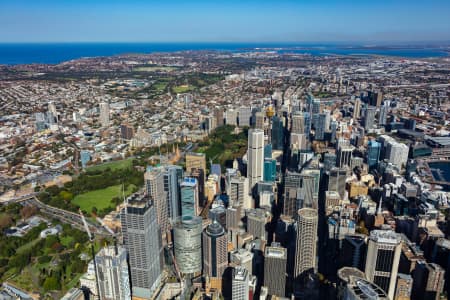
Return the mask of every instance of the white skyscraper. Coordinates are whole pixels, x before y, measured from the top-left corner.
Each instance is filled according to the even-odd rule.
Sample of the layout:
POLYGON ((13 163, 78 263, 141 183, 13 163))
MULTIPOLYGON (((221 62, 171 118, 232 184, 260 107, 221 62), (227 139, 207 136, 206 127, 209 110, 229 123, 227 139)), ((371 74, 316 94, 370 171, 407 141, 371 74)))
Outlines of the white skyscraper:
POLYGON ((99 292, 100 299, 111 300, 131 300, 131 292, 128 267, 126 250, 122 247, 109 246, 101 249, 95 257, 97 267, 96 271, 98 280, 99 292))
POLYGON ((294 276, 295 278, 310 270, 315 270, 316 266, 317 231, 318 223, 318 214, 316 209, 308 208, 303 208, 298 211, 297 228, 295 261, 294 272, 294 276))
POLYGON ((251 129, 248 133, 248 155, 247 176, 249 180, 249 191, 250 193, 257 182, 263 180, 264 153, 264 131, 260 129, 251 129))
POLYGON ((99 105, 100 113, 100 122, 102 127, 108 127, 110 123, 110 119, 109 115, 110 111, 109 103, 105 102, 101 102, 99 105))

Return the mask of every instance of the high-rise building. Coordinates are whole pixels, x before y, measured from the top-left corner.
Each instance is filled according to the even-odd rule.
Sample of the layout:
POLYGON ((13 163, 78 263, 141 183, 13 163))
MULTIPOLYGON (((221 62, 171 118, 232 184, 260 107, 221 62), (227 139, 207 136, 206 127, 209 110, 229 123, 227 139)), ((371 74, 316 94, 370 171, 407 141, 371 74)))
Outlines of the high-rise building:
POLYGON ((381 91, 376 92, 370 91, 368 91, 368 104, 375 107, 380 107, 383 99, 383 96, 381 91))
POLYGON ((223 126, 224 124, 224 113, 222 109, 216 109, 214 113, 214 115, 216 119, 216 123, 217 127, 223 126))
POLYGON ((265 130, 264 129, 264 125, 265 117, 264 113, 259 111, 255 113, 255 129, 265 130))
POLYGON ((353 276, 349 276, 348 281, 346 284, 343 299, 346 300, 364 300, 369 299, 386 300, 393 299, 388 296, 382 288, 370 281, 360 277, 353 276))
POLYGON ((407 274, 399 273, 398 274, 396 289, 394 300, 410 300, 411 298, 411 293, 413 284, 413 280, 411 276, 412 275, 407 274))
POLYGON ((438 264, 445 270, 447 270, 445 280, 445 289, 447 293, 447 295, 450 295, 450 270, 450 256, 450 240, 442 238, 439 238, 436 242, 432 255, 432 262, 438 264))
POLYGON ((127 198, 125 207, 121 211, 121 218, 123 241, 129 256, 129 265, 131 277, 132 295, 138 297, 145 299, 150 299, 155 291, 160 282, 163 268, 163 250, 157 218, 156 209, 151 199, 147 196, 136 192, 127 198))
POLYGON ((100 113, 100 122, 102 127, 109 127, 110 123, 110 108, 109 103, 105 102, 101 102, 99 105, 100 113))
POLYGON ((48 103, 48 107, 47 116, 48 122, 50 125, 53 124, 58 123, 58 115, 55 103, 51 101, 48 103))
POLYGON ((275 115, 272 119, 272 135, 271 133, 272 140, 271 138, 273 149, 276 150, 282 150, 284 149, 285 139, 285 131, 282 119, 279 117, 275 115))
POLYGON ((265 250, 264 267, 264 284, 268 289, 268 293, 271 295, 275 295, 281 297, 285 297, 286 277, 287 251, 287 249, 282 247, 279 243, 273 242, 271 246, 267 246, 265 250))
POLYGON ((369 169, 375 168, 378 164, 380 157, 381 144, 373 140, 371 140, 368 142, 367 159, 367 163, 369 167, 369 169))
POLYGON ((213 222, 207 226, 203 232, 203 274, 211 278, 222 278, 224 272, 227 267, 228 261, 227 240, 227 235, 225 229, 215 219, 213 222))
POLYGON ((237 111, 233 109, 228 109, 226 112, 225 119, 226 125, 230 125, 235 126, 237 125, 237 111))
POLYGON ((277 176, 275 175, 277 174, 276 165, 277 161, 275 159, 269 158, 265 158, 264 161, 264 172, 263 170, 264 177, 263 179, 264 181, 273 182, 275 181, 277 176))
POLYGON ((362 234, 353 234, 349 235, 346 235, 342 243, 341 260, 343 266, 353 267, 363 271, 365 270, 365 265, 367 249, 367 236, 362 234))
POLYGON ((385 103, 380 109, 378 123, 380 125, 386 125, 387 123, 387 118, 389 111, 389 106, 385 103))
POLYGON ((368 279, 381 287, 389 296, 392 300, 394 297, 395 289, 401 250, 401 239, 399 235, 393 231, 381 230, 373 230, 370 234, 365 269, 365 273, 368 279))
POLYGON ((302 134, 306 133, 305 132, 305 121, 304 114, 301 112, 296 112, 292 114, 292 118, 291 133, 302 134))
POLYGON ((350 174, 350 169, 346 167, 342 168, 333 167, 330 171, 327 172, 328 182, 328 190, 330 191, 334 191, 338 192, 341 198, 341 199, 345 199, 346 191, 346 180, 347 178, 350 174))
POLYGON ((356 98, 355 101, 353 111, 353 119, 358 119, 360 116, 361 106, 361 102, 360 98, 356 98))
POLYGON ((367 131, 373 129, 375 119, 376 111, 376 107, 370 106, 368 107, 367 107, 365 111, 364 122, 364 129, 367 131))
POLYGON ((296 279, 305 273, 316 269, 316 257, 317 239, 318 217, 318 213, 316 209, 308 208, 304 208, 299 210, 298 211, 297 224, 296 247, 295 255, 294 278, 296 279))
POLYGON ((329 115, 329 110, 328 113, 320 113, 318 116, 318 120, 316 125, 315 123, 315 139, 318 140, 324 140, 325 136, 325 132, 328 131, 330 114, 329 115), (328 128, 327 125, 327 119, 328 121, 328 128))
POLYGON ((400 143, 393 139, 392 139, 387 142, 386 146, 385 159, 386 157, 389 161, 391 163, 400 169, 406 166, 406 165, 408 158, 409 148, 406 144, 400 143))
POLYGON ((198 215, 199 211, 198 188, 197 179, 189 177, 185 177, 180 186, 181 194, 181 216, 189 216, 193 217, 198 215))
POLYGON ((247 156, 248 154, 247 177, 249 180, 249 192, 251 192, 258 181, 263 181, 264 161, 264 131, 260 129, 251 129, 248 133, 248 149, 247 156))
POLYGON ((131 292, 127 259, 127 254, 124 247, 110 246, 101 249, 95 256, 97 277, 98 281, 99 293, 100 299, 109 300, 131 300, 131 292))
POLYGON ((258 238, 262 240, 267 241, 268 237, 267 227, 271 220, 271 214, 264 209, 260 208, 252 209, 246 211, 247 223, 247 232, 253 236, 253 238, 258 238))
POLYGON ((175 258, 178 266, 181 273, 186 274, 197 274, 201 272, 202 266, 201 244, 202 236, 202 217, 197 217, 185 216, 177 219, 177 220, 173 227, 174 239, 173 243, 174 245, 175 258))
POLYGON ((191 152, 186 154, 185 158, 186 168, 186 172, 191 175, 192 170, 195 169, 199 169, 203 170, 203 182, 207 181, 206 180, 206 155, 203 153, 197 153, 191 152))
POLYGON ((241 218, 241 207, 239 206, 229 206, 226 211, 226 226, 227 230, 234 229, 236 230, 238 228, 241 218))
POLYGON ((336 166, 340 168, 346 166, 350 167, 351 158, 352 158, 353 147, 349 146, 342 146, 338 148, 338 149, 336 157, 336 166))
POLYGON ((233 269, 232 278, 232 300, 249 300, 250 298, 250 292, 249 283, 251 274, 244 268, 239 266, 237 266, 237 267, 233 269))
POLYGON ((414 270, 412 274, 413 278, 413 282, 412 299, 415 300, 423 299, 436 300, 440 299, 440 296, 443 291, 444 287, 445 275, 445 270, 437 264, 433 263, 428 263, 425 261, 418 261, 414 270))
POLYGON ((127 140, 127 141, 131 140, 134 136, 134 127, 129 124, 122 124, 120 127, 121 137, 123 140, 127 140))
POLYGON ((338 122, 334 120, 330 123, 331 136, 330 139, 331 144, 332 143, 336 143, 337 133, 338 126, 338 122))
POLYGON ((164 235, 170 229, 169 214, 169 204, 167 200, 167 194, 164 189, 164 167, 148 167, 144 175, 145 185, 146 189, 146 193, 150 196, 155 206, 157 214, 157 220, 163 234, 164 235))
POLYGON ((246 126, 249 127, 250 125, 252 113, 252 111, 250 107, 240 107, 238 111, 239 115, 238 117, 239 119, 239 126, 242 127, 246 126))
POLYGON ((318 209, 318 202, 320 182, 321 175, 319 169, 310 168, 302 169, 301 176, 300 189, 300 193, 297 198, 298 201, 296 205, 296 210, 306 207, 318 209))
POLYGON ((341 203, 341 199, 342 199, 340 195, 337 191, 328 189, 325 193, 325 214, 326 216, 330 215, 333 211, 335 207, 339 206, 341 203))
POLYGON ((190 176, 188 177, 195 178, 197 181, 198 203, 198 208, 200 209, 204 207, 205 207, 206 203, 205 202, 205 198, 207 197, 205 185, 206 185, 204 170, 199 168, 193 168, 192 170, 191 168, 190 176))
POLYGON ((173 165, 165 166, 164 179, 164 191, 166 192, 168 207, 168 213, 171 223, 174 223, 177 218, 181 215, 181 207, 180 184, 183 177, 183 170, 181 166, 173 165))
POLYGON ((252 208, 252 203, 251 198, 249 195, 249 182, 248 178, 242 176, 238 177, 231 177, 230 183, 230 187, 228 197, 229 195, 229 204, 232 206, 241 206, 245 209, 252 208))
POLYGON ((300 187, 302 178, 301 174, 296 172, 286 171, 284 178, 284 182, 283 205, 283 214, 287 216, 295 217, 297 210, 296 211, 297 203, 297 195, 298 191, 297 191, 300 187))

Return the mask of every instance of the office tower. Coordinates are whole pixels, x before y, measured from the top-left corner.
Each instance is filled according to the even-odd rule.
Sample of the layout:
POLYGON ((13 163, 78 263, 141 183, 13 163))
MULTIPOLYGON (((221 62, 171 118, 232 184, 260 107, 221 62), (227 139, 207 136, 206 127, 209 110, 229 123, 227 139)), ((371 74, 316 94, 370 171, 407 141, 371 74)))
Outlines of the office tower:
POLYGON ((445 270, 437 264, 433 263, 428 263, 425 261, 418 261, 415 268, 412 273, 413 281, 412 299, 415 300, 423 299, 432 300, 438 300, 444 288, 444 284, 445 270))
POLYGON ((347 266, 357 268, 362 271, 366 270, 365 269, 365 265, 367 249, 367 236, 362 234, 353 234, 349 235, 346 235, 342 243, 341 260, 343 266, 347 266))
POLYGON ((214 115, 216 119, 216 123, 217 127, 223 126, 224 124, 224 114, 223 110, 219 109, 216 109, 214 113, 214 115))
POLYGON ((263 180, 264 151, 264 131, 260 129, 251 129, 248 133, 248 153, 247 151, 248 158, 247 173, 247 177, 249 181, 249 190, 250 194, 257 182, 263 180))
POLYGON ((330 142, 332 143, 336 143, 336 139, 337 133, 338 125, 337 121, 333 121, 335 120, 331 121, 330 125, 331 133, 330 142))
POLYGON ((325 132, 328 130, 327 125, 327 117, 329 121, 329 113, 321 113, 318 115, 318 119, 316 124, 315 125, 315 139, 318 140, 324 140, 325 136, 325 132))
POLYGON ((383 96, 381 91, 376 92, 370 91, 368 91, 368 104, 375 107, 380 107, 382 102, 383 96))
POLYGON ((269 143, 264 146, 264 159, 271 159, 272 157, 272 144, 269 143))
POLYGON ((254 255, 250 250, 243 248, 238 248, 237 250, 230 252, 230 262, 231 266, 235 267, 236 266, 240 266, 246 269, 249 273, 249 274, 253 274, 254 255))
POLYGON ((445 280, 445 289, 447 293, 447 295, 450 295, 450 243, 449 239, 439 238, 436 242, 432 255, 432 262, 438 264, 445 270, 447 270, 445 280))
POLYGON ((362 169, 364 164, 364 159, 361 157, 352 157, 351 159, 350 166, 350 170, 355 170, 353 169, 358 168, 362 169))
POLYGON ((217 129, 217 120, 215 116, 208 116, 205 118, 204 125, 204 130, 209 133, 211 133, 216 127, 217 129))
POLYGON ((371 139, 368 143, 367 158, 367 162, 369 169, 376 168, 378 164, 380 157, 381 144, 376 141, 372 140, 371 139))
POLYGON ((127 140, 127 141, 131 140, 134 136, 134 130, 133 126, 132 126, 128 124, 122 124, 120 127, 121 137, 123 140, 127 140))
POLYGON ((129 275, 126 250, 122 247, 110 246, 101 249, 95 256, 97 277, 98 281, 99 293, 100 299, 109 300, 131 300, 131 295, 129 275))
POLYGON ((123 241, 129 256, 129 265, 131 277, 132 295, 138 297, 145 299, 150 299, 160 282, 161 276, 163 269, 163 251, 159 227, 157 221, 156 209, 151 199, 146 195, 135 193, 127 198, 125 207, 121 211, 121 218, 123 241))
POLYGON ((376 111, 376 107, 374 107, 368 106, 365 111, 364 124, 364 129, 367 131, 373 129, 375 119, 376 111))
POLYGON ((227 230, 233 229, 237 229, 241 220, 241 207, 239 206, 229 206, 226 211, 226 226, 227 230))
POLYGON ((386 103, 380 108, 378 124, 381 125, 386 125, 387 123, 387 118, 389 111, 389 107, 386 103))
POLYGON ((225 120, 226 125, 230 125, 235 126, 237 125, 237 111, 236 111, 233 109, 229 109, 226 111, 225 120))
POLYGON ((328 189, 325 193, 325 215, 327 216, 331 214, 333 212, 335 207, 340 205, 341 201, 341 197, 337 191, 332 190, 328 189))
POLYGON ((284 178, 284 182, 283 205, 283 214, 287 216, 294 217, 297 211, 296 209, 297 201, 297 191, 300 187, 302 178, 300 173, 294 172, 286 171, 284 178))
POLYGON ((53 124, 58 123, 58 114, 56 108, 56 106, 54 102, 50 101, 48 104, 48 112, 47 110, 48 122, 49 124, 53 124))
POLYGON ((299 134, 304 134, 305 132, 305 120, 304 116, 302 112, 296 112, 292 114, 291 129, 291 135, 292 133, 299 134))
POLYGON ((267 241, 268 237, 267 227, 271 220, 271 214, 265 210, 261 208, 257 208, 255 209, 251 209, 246 211, 247 223, 247 232, 253 236, 253 238, 258 238, 262 240, 267 241))
POLYGON ((212 220, 216 220, 223 226, 221 227, 227 228, 226 217, 226 209, 222 201, 217 201, 217 200, 212 203, 211 207, 208 212, 208 219, 212 220))
POLYGON ((394 300, 410 300, 411 298, 411 293, 413 284, 413 280, 411 276, 411 275, 408 274, 398 273, 396 289, 394 300))
POLYGON ((297 279, 305 273, 316 269, 316 255, 317 239, 318 217, 318 213, 316 209, 308 208, 303 208, 299 210, 298 209, 296 243, 295 259, 294 272, 294 278, 297 279))
POLYGON ((377 230, 373 230, 370 234, 366 261, 365 272, 368 279, 378 285, 388 294, 392 300, 394 296, 401 250, 401 239, 399 235, 393 231, 377 230))
POLYGON ((349 276, 348 281, 345 288, 344 293, 343 299, 348 300, 364 300, 368 299, 385 300, 393 299, 388 296, 383 289, 371 281, 361 277, 349 276))
POLYGON ((215 174, 216 175, 220 178, 222 174, 221 169, 221 165, 219 164, 211 164, 211 174, 215 174))
POLYGON ((250 298, 250 294, 249 283, 251 274, 244 268, 239 266, 238 266, 237 267, 233 269, 232 276, 232 300, 249 300, 250 298))
POLYGON ((275 295, 281 297, 285 297, 286 275, 287 253, 287 249, 282 247, 279 243, 272 242, 271 246, 267 246, 265 250, 264 267, 264 284, 268 289, 268 293, 271 295, 275 295))
POLYGON ((264 121, 265 117, 264 113, 259 111, 255 113, 255 127, 253 128, 257 129, 264 130, 264 121))
POLYGON ((285 139, 285 131, 283 122, 281 118, 277 116, 273 116, 272 121, 272 132, 271 136, 272 136, 271 140, 272 144, 274 150, 282 150, 284 149, 285 139))
POLYGON ((202 266, 201 244, 202 236, 202 217, 197 217, 186 216, 178 218, 173 227, 174 241, 173 240, 175 258, 180 272, 184 274, 197 274, 201 272, 202 266))
POLYGON ((248 126, 249 128, 251 119, 252 111, 250 107, 240 107, 238 111, 239 115, 238 117, 239 119, 239 126, 241 127, 248 126))
POLYGON ((267 158, 265 159, 264 160, 264 172, 263 170, 264 177, 263 179, 264 181, 273 182, 276 180, 276 165, 277 161, 275 159, 267 158))
POLYGON ((176 219, 181 215, 180 208, 180 202, 181 198, 180 193, 180 183, 183 177, 183 170, 181 166, 173 165, 165 166, 164 177, 164 191, 166 192, 168 207, 168 213, 171 223, 175 222, 176 219))
POLYGON ((206 203, 205 202, 205 198, 206 194, 205 183, 208 181, 205 181, 205 177, 204 170, 199 168, 193 168, 190 173, 190 177, 195 178, 197 181, 198 202, 198 205, 199 209, 205 207, 206 203))
POLYGON ((324 165, 324 170, 327 171, 332 170, 330 169, 336 166, 336 161, 337 159, 336 154, 332 153, 326 153, 322 156, 324 157, 323 161, 324 165))
POLYGON ((350 166, 351 159, 352 157, 353 147, 349 146, 342 146, 338 148, 338 149, 336 157, 336 166, 340 168, 344 167, 345 166, 350 166))
POLYGON ((314 99, 312 103, 312 113, 315 114, 319 114, 320 112, 321 105, 320 100, 321 99, 314 99))
POLYGON ((405 129, 409 129, 410 130, 415 131, 416 127, 416 120, 414 119, 407 119, 404 121, 405 125, 405 129))
POLYGON ((234 206, 241 206, 245 209, 253 208, 251 196, 250 198, 249 193, 250 195, 249 188, 249 179, 245 177, 241 176, 239 177, 232 177, 230 181, 229 203, 229 205, 234 206))
POLYGON ((149 167, 145 173, 144 176, 146 191, 147 195, 151 197, 155 206, 157 214, 157 220, 163 235, 170 229, 169 214, 169 205, 167 201, 167 195, 164 189, 164 169, 161 167, 154 167, 156 168, 149 167))
POLYGON ((262 207, 272 207, 275 202, 274 192, 268 191, 262 191, 258 193, 259 199, 259 206, 262 207))
POLYGON ((197 153, 191 152, 186 154, 185 159, 186 167, 186 171, 189 175, 191 173, 193 169, 199 169, 203 170, 203 182, 207 181, 206 180, 206 155, 203 153, 197 153))
POLYGON ((297 198, 298 200, 296 208, 298 209, 306 207, 318 209, 318 202, 320 182, 320 173, 321 173, 319 169, 308 168, 302 170, 301 174, 300 193, 297 198))
POLYGON ((224 229, 215 219, 213 222, 207 226, 203 232, 203 272, 204 276, 208 276, 210 278, 222 278, 224 272, 228 264, 227 237, 226 231, 224 229))
POLYGON ((109 127, 110 123, 110 118, 109 114, 110 112, 110 108, 109 103, 105 102, 101 102, 99 105, 100 113, 100 122, 102 127, 109 127))
POLYGON ((347 177, 351 174, 349 169, 348 167, 340 168, 335 167, 331 169, 331 170, 327 172, 328 182, 328 190, 333 191, 337 191, 342 199, 345 199, 346 189, 346 181, 347 177))
POLYGON ((198 188, 197 179, 189 177, 185 177, 180 186, 181 194, 181 216, 189 216, 193 217, 198 215, 199 211, 198 188))
POLYGON ((353 111, 353 119, 358 119, 360 116, 361 106, 361 102, 360 98, 356 98, 355 101, 353 111))
POLYGON ((386 148, 385 159, 386 157, 389 161, 391 163, 400 169, 406 167, 406 165, 408 158, 409 148, 406 144, 400 143, 394 140, 391 140, 387 142, 386 148))

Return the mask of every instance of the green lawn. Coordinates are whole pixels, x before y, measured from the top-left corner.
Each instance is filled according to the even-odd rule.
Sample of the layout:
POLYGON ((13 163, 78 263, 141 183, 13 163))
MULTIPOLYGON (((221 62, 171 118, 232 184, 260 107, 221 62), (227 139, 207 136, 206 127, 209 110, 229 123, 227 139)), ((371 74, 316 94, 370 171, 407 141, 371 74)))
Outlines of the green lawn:
POLYGON ((176 93, 184 93, 190 91, 194 89, 194 87, 189 85, 179 85, 181 86, 176 86, 172 88, 173 92, 176 93))
POLYGON ((106 169, 106 168, 110 168, 111 170, 122 169, 128 168, 132 166, 132 160, 131 158, 127 158, 129 159, 115 161, 93 166, 87 168, 87 171, 102 171, 106 169))
MULTIPOLYGON (((80 206, 81 209, 87 212, 91 212, 93 207, 95 207, 99 210, 109 207, 116 207, 112 202, 111 204, 111 199, 115 197, 122 197, 121 185, 116 185, 103 189, 101 189, 81 194, 76 196, 72 201, 73 204, 80 206)), ((134 185, 129 185, 128 189, 125 192, 125 196, 131 195, 134 185)))
POLYGON ((24 251, 28 250, 34 246, 40 241, 40 237, 38 237, 38 238, 28 243, 21 246, 22 247, 17 248, 16 253, 20 253, 24 251))

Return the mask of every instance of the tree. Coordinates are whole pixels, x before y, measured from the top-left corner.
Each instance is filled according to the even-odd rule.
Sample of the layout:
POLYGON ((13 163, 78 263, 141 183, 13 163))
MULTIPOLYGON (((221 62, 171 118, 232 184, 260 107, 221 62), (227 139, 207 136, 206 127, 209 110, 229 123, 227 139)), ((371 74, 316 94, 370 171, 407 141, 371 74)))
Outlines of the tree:
POLYGON ((51 277, 47 277, 44 282, 43 287, 45 291, 58 290, 60 289, 60 284, 56 278, 52 276, 51 277))
POLYGON ((12 225, 13 221, 10 215, 8 214, 0 214, 0 231, 12 225))
POLYGON ((27 219, 32 216, 36 214, 37 212, 37 208, 33 205, 25 205, 21 210, 21 212, 20 212, 23 219, 27 219))

